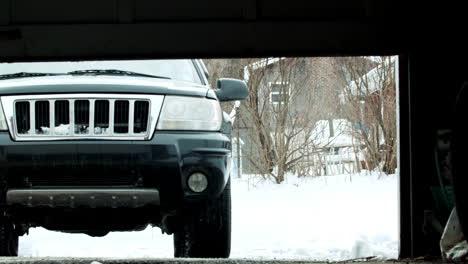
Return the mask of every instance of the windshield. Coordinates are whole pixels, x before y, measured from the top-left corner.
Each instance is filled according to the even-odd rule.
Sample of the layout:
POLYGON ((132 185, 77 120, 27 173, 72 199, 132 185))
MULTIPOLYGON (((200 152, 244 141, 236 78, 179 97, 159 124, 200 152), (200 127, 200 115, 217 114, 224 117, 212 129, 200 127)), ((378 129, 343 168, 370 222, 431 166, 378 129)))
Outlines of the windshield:
POLYGON ((0 63, 0 75, 20 73, 67 73, 76 71, 95 70, 116 70, 125 71, 163 77, 175 80, 203 84, 192 60, 123 60, 121 61, 90 61, 68 62, 39 62, 17 63, 0 63))

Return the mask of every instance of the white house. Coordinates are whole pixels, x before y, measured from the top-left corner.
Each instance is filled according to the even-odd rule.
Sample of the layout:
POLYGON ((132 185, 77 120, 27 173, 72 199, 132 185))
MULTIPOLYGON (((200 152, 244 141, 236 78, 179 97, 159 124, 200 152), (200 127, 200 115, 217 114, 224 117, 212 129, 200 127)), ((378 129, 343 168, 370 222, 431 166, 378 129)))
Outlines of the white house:
POLYGON ((360 149, 361 144, 352 136, 352 133, 355 128, 351 122, 345 119, 335 119, 333 120, 319 120, 315 125, 311 134, 311 139, 315 147, 318 151, 312 157, 311 163, 312 162, 317 174, 324 175, 331 175, 343 173, 348 173, 357 171, 360 165, 359 163, 364 159, 360 149))

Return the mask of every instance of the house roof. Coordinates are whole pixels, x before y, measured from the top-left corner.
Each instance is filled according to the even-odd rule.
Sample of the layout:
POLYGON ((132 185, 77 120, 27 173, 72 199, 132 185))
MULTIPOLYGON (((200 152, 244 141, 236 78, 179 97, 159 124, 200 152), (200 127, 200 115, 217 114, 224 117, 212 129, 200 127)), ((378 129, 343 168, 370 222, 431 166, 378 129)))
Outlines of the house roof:
MULTIPOLYGON (((377 66, 373 68, 368 72, 356 80, 350 81, 345 88, 344 93, 348 92, 355 96, 366 96, 380 90, 384 87, 384 81, 381 77, 383 70, 386 70, 382 67, 389 65, 387 61, 383 61, 377 57, 369 57, 369 59, 376 62, 381 62, 377 66)), ((390 59, 390 63, 395 63, 397 57, 393 55, 390 59)), ((344 97, 344 94, 340 95, 344 97)), ((390 69, 393 70, 394 68, 390 69)))
POLYGON ((244 69, 244 81, 248 82, 250 75, 249 69, 254 70, 255 70, 266 67, 270 65, 278 62, 286 58, 284 57, 274 58, 270 57, 268 58, 264 58, 252 63, 245 66, 244 69))

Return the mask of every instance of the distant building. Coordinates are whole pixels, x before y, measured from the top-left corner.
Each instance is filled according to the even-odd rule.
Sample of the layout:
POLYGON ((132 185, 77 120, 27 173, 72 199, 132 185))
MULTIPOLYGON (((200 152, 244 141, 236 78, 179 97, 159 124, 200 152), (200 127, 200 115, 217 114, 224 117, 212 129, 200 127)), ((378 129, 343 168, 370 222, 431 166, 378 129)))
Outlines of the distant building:
POLYGON ((364 159, 361 151, 362 145, 352 134, 356 128, 349 120, 343 119, 336 119, 332 120, 319 120, 315 125, 312 134, 313 140, 318 153, 310 156, 310 166, 313 166, 316 175, 333 175, 347 173, 352 173, 358 171, 364 159))
MULTIPOLYGON (((260 86, 264 89, 260 93, 261 100, 267 99, 260 104, 264 107, 278 108, 289 100, 290 105, 289 110, 291 115, 300 115, 304 122, 298 119, 298 125, 310 125, 306 120, 313 120, 320 118, 319 114, 308 110, 311 98, 327 98, 331 101, 338 98, 340 88, 344 87, 347 82, 337 77, 337 64, 335 58, 324 57, 314 58, 310 57, 308 58, 303 58, 299 61, 295 60, 294 74, 295 78, 286 80, 281 78, 281 64, 286 64, 290 58, 272 58, 260 59, 244 68, 244 79, 248 81, 252 78, 256 71, 262 71, 264 75, 260 86), (295 96, 291 96, 293 92, 296 92, 295 96), (304 79, 308 80, 303 82, 299 81, 304 79), (328 97, 324 94, 330 93, 328 97), (299 85, 301 89, 297 89, 299 85)), ((252 144, 251 132, 253 128, 252 123, 248 115, 242 103, 239 110, 239 117, 241 121, 238 125, 240 130, 241 137, 244 143, 242 150, 243 152, 242 165, 244 173, 258 173, 254 163, 258 160, 255 156, 258 151, 252 144)), ((317 104, 323 103, 323 107, 326 107, 326 103, 317 99, 317 104)), ((333 105, 333 103, 328 103, 327 105, 333 105)))

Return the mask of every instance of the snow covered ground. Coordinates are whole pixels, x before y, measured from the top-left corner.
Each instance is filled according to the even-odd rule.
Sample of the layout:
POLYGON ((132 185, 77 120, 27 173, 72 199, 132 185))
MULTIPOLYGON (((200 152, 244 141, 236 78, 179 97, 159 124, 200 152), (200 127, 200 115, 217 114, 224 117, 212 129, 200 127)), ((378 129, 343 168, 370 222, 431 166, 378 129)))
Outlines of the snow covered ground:
MULTIPOLYGON (((335 260, 366 256, 377 256, 381 258, 396 258, 398 251, 398 226, 397 175, 383 176, 378 180, 378 174, 363 173, 359 175, 342 175, 317 178, 298 178, 290 176, 285 184, 279 185, 268 182, 260 182, 256 179, 246 176, 242 179, 235 179, 232 184, 233 206, 232 250, 231 257, 238 258, 335 260)), ((114 232, 102 238, 93 238, 86 235, 53 232, 40 228, 31 229, 29 235, 20 238, 20 256, 45 256, 139 258, 144 257, 173 257, 172 236, 162 235, 159 229, 150 227, 140 232, 114 232)))

